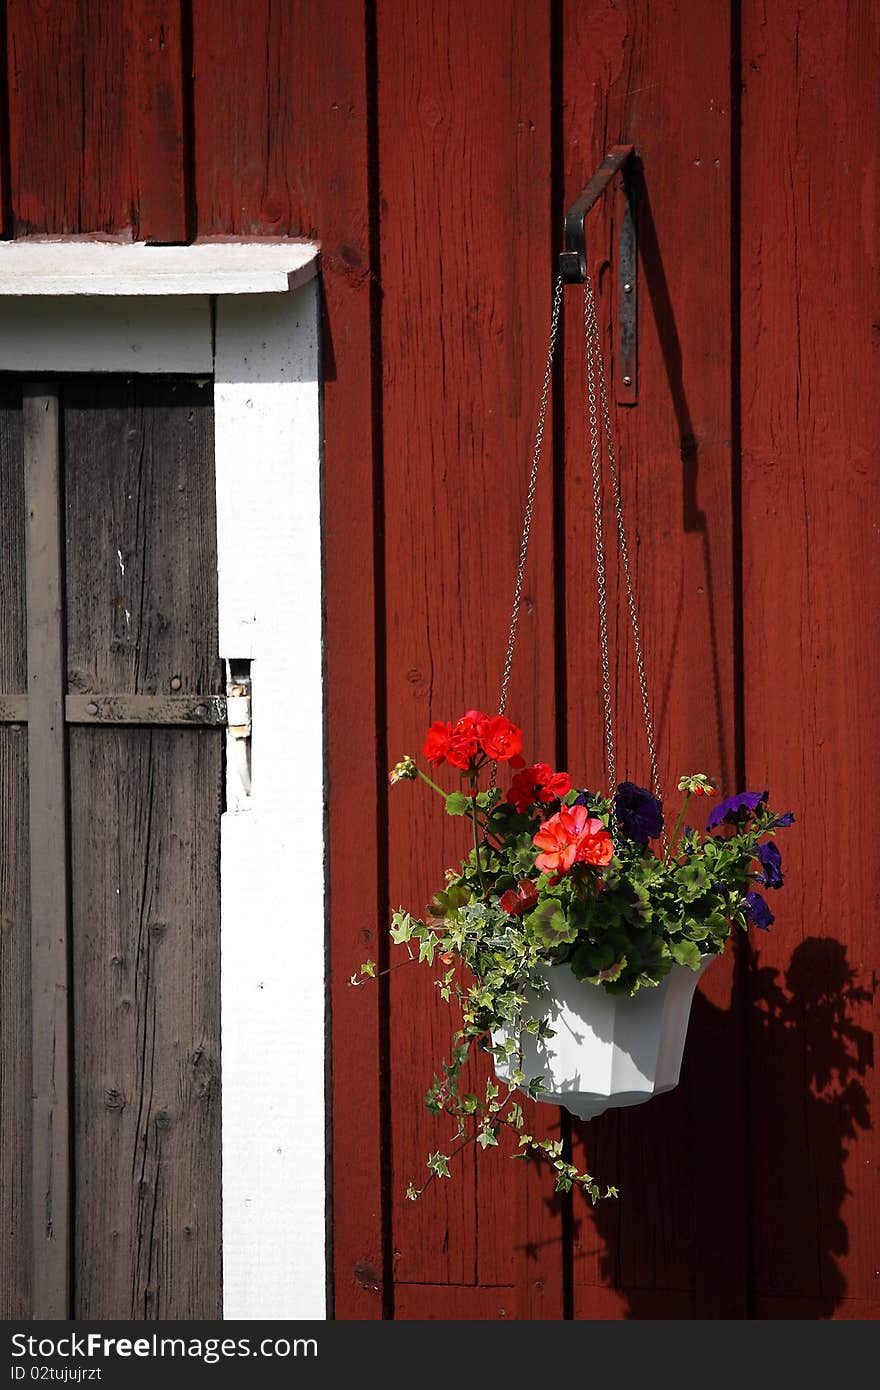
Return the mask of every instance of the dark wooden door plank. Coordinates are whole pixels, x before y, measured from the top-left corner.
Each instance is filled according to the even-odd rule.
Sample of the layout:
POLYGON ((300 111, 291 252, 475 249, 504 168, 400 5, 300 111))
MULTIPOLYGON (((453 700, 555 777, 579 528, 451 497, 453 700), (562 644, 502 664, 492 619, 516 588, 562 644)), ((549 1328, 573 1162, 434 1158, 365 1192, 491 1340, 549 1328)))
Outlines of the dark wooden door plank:
POLYGON ((65 487, 68 525, 67 560, 67 665, 70 694, 127 695, 220 695, 225 690, 217 635, 216 518, 213 476, 213 417, 210 385, 179 378, 96 376, 66 379, 64 388, 65 487))
POLYGON ((26 384, 23 395, 24 468, 27 516, 27 587, 29 706, 29 790, 33 1100, 31 1202, 33 1317, 40 1319, 66 1319, 69 1315, 70 1269, 69 1232, 69 1150, 68 885, 66 868, 67 820, 62 613, 59 405, 57 388, 26 384))
MULTIPOLYGON (((28 1023, 30 1008, 29 875, 28 828, 27 733, 22 727, 0 727, 0 1135, 3 1141, 0 1162, 0 1320, 23 1319, 30 1316, 30 1228, 28 1205, 30 1185, 31 1050, 28 1023)), ((21 388, 17 382, 0 382, 0 691, 23 692, 27 685, 25 622, 25 509, 22 446, 21 388)), ((11 697, 26 704, 25 695, 11 697)))
POLYGON ((222 731, 209 730, 78 727, 70 729, 71 833, 73 900, 76 1159, 76 1317, 147 1320, 221 1317, 219 951, 218 823, 222 788, 222 731))
POLYGON ((76 1316, 129 1319, 216 1318, 221 1312, 219 1030, 219 819, 222 795, 223 731, 210 725, 224 686, 218 653, 212 402, 210 388, 182 379, 106 377, 64 383, 64 433, 69 697, 69 729, 77 1182, 74 1239, 76 1316), (139 728, 136 719, 185 717, 190 712, 194 727, 139 728))

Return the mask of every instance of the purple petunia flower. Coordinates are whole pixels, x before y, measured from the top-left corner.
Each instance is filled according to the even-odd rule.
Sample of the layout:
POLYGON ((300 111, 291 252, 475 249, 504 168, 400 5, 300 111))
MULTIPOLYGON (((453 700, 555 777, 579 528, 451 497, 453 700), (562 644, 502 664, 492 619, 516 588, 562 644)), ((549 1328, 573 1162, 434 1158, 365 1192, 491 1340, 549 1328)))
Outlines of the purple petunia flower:
POLYGON ((778 847, 773 841, 759 845, 756 850, 756 857, 760 863, 763 872, 758 875, 758 881, 768 888, 777 889, 782 887, 784 881, 781 866, 781 855, 778 847))
POLYGON ((710 830, 723 821, 732 824, 737 824, 756 812, 767 800, 768 791, 762 793, 746 792, 735 795, 720 802, 718 806, 713 809, 707 821, 707 830, 710 830))
POLYGON ((750 891, 746 896, 747 915, 750 922, 755 926, 763 930, 768 930, 775 918, 766 901, 758 891, 750 891))
POLYGON ((630 782, 624 782, 619 785, 615 800, 615 810, 618 822, 624 835, 639 844, 646 845, 649 840, 660 835, 663 829, 663 815, 661 803, 651 792, 630 782))
POLYGON ((788 811, 776 817, 769 825, 768 829, 781 828, 786 828, 792 825, 796 821, 792 811, 788 811))
POLYGON ((589 806, 593 800, 595 794, 586 789, 581 791, 572 803, 574 805, 589 806))

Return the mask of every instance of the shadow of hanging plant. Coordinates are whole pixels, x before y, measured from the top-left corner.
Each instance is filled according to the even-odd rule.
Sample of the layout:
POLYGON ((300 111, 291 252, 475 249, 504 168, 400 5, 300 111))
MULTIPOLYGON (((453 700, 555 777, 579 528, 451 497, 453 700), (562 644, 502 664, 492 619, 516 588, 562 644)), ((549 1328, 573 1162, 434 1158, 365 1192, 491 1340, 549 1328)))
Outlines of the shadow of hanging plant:
MULTIPOLYGON (((841 1212, 847 1194, 846 1165, 852 1143, 871 1127, 868 1096, 862 1081, 873 1065, 873 1035, 856 1021, 857 1012, 871 1000, 871 993, 860 984, 840 941, 813 936, 796 947, 785 971, 761 966, 749 974, 749 1066, 751 1073, 764 1066, 758 1110, 754 1098, 745 1097, 752 1111, 750 1161, 755 1175, 748 1229, 742 1231, 743 1247, 752 1246, 751 1292, 763 1297, 800 1300, 804 1318, 829 1318, 848 1292, 841 1261, 850 1250, 849 1234, 841 1212)), ((575 1203, 573 1211, 575 1237, 590 1242, 597 1233, 605 1246, 598 1259, 601 1281, 619 1289, 623 1281, 618 1252, 619 1224, 628 1195, 624 1182, 618 1211, 613 1203, 599 1204, 588 1221, 575 1203)), ((731 1015, 697 994, 689 1030, 689 1049, 704 1043, 731 1015)), ((658 1316, 658 1300, 674 1290, 626 1288, 624 1317, 649 1319, 658 1316)), ((712 1212, 701 1212, 694 1218, 711 1222, 712 1212)), ((589 1154, 591 1125, 584 1129, 589 1154)), ((635 1110, 630 1123, 638 1123, 641 1110, 635 1110)))

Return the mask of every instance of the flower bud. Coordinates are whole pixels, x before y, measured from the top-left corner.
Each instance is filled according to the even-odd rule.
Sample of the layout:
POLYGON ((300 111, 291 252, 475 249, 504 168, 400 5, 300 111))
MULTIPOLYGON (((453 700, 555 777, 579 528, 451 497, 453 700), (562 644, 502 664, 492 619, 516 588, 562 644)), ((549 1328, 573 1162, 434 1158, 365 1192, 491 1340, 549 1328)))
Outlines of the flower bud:
POLYGON ((417 768, 414 760, 411 756, 407 755, 393 768, 389 775, 389 781, 392 786, 403 780, 414 780, 417 776, 417 768))

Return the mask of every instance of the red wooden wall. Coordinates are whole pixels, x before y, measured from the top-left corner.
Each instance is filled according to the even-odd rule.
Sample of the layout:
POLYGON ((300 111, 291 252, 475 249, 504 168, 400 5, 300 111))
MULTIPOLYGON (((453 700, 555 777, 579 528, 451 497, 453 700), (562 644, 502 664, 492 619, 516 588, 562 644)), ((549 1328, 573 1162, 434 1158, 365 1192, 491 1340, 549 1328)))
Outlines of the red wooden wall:
MULTIPOLYGON (((878 4, 870 0, 760 0, 531 0, 336 0, 5 0, 0 194, 3 235, 96 232, 168 242, 221 234, 304 234, 322 239, 324 284, 336 1315, 343 1318, 874 1317, 880 1312, 872 1014, 877 963, 873 817, 878 775, 878 436, 876 247, 878 4), (385 958, 388 903, 420 904, 460 844, 409 786, 387 797, 386 766, 417 746, 426 723, 496 695, 562 211, 612 142, 635 140, 644 169, 639 405, 615 411, 666 787, 682 771, 706 766, 730 789, 766 786, 800 817, 787 839, 788 882, 772 933, 713 966, 696 1001, 682 1086, 649 1106, 577 1126, 548 1109, 541 1122, 622 1193, 617 1204, 558 1203, 534 1170, 489 1155, 412 1207, 402 1193, 439 1138, 419 1102, 446 1034, 428 976, 401 970, 374 993, 345 986, 365 953, 385 958)), ((545 481, 540 492, 511 704, 535 755, 557 757, 582 781, 600 768, 599 686, 581 383, 578 291, 570 290, 545 481)), ((627 772, 643 780, 631 658, 623 642, 614 667, 627 772)), ((611 240, 599 223, 594 244, 601 259, 611 240)))

